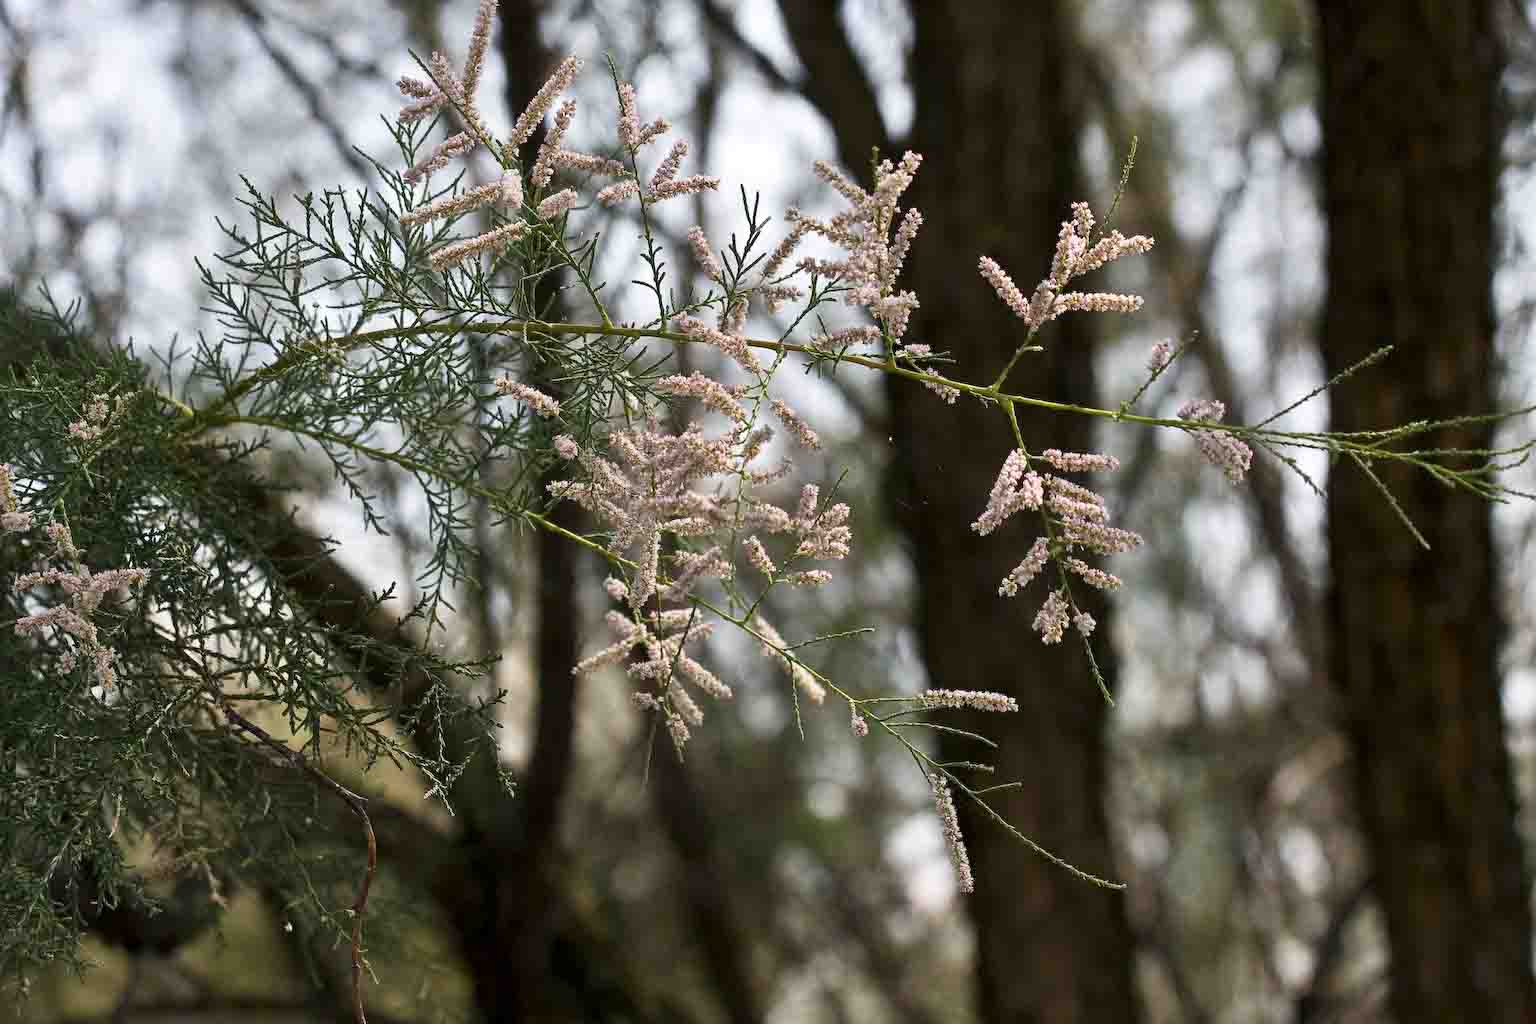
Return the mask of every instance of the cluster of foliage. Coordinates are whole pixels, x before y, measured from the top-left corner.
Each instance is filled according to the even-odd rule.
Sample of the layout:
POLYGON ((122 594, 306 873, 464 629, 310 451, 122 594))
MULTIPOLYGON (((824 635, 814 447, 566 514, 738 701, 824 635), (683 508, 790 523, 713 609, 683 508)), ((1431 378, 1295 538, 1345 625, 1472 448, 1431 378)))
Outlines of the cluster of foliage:
POLYGON ((607 559, 612 640, 576 666, 581 673, 619 664, 635 685, 634 702, 681 755, 704 716, 695 696, 729 699, 733 687, 697 652, 711 631, 738 630, 781 668, 792 707, 841 701, 857 738, 875 730, 904 747, 931 788, 960 888, 972 885, 954 799, 970 800, 1032 849, 1093 884, 1115 885, 1058 859, 991 810, 985 763, 939 761, 912 729, 948 729, 933 714, 955 708, 1016 712, 1006 694, 946 689, 890 695, 818 672, 807 649, 835 636, 785 637, 763 614, 771 590, 822 585, 853 542, 857 511, 810 482, 794 486, 790 447, 818 448, 819 435, 773 386, 787 368, 891 374, 929 389, 912 400, 985 402, 1016 442, 990 495, 976 495, 980 535, 1020 512, 1038 517, 1038 537, 998 585, 1004 598, 1043 578, 1046 590, 1032 621, 1045 644, 1078 635, 1089 660, 1094 619, 1074 599, 1073 586, 1115 589, 1120 579, 1086 559, 1130 552, 1141 537, 1110 522, 1107 501, 1074 477, 1116 468, 1110 455, 1058 451, 1021 434, 1015 410, 1026 405, 1138 427, 1184 431, 1227 479, 1240 483, 1257 449, 1301 473, 1295 450, 1322 450, 1374 477, 1373 464, 1403 461, 1493 500, 1505 495, 1495 474, 1525 452, 1416 450, 1412 439, 1442 424, 1417 423, 1361 434, 1294 433, 1271 425, 1316 390, 1254 427, 1224 423, 1220 402, 1194 399, 1174 419, 1137 415, 1135 405, 1180 352, 1168 342, 1151 352, 1145 386, 1115 409, 1008 391, 1011 376, 1064 312, 1134 312, 1137 296, 1068 290, 1072 281, 1153 243, 1103 226, 1083 203, 1063 223, 1046 276, 1027 296, 996 261, 979 256, 978 302, 989 285, 1025 325, 1014 356, 990 383, 967 382, 933 339, 906 339, 917 297, 898 282, 923 218, 900 205, 922 159, 873 160, 867 189, 825 163, 815 172, 847 205, 827 220, 788 210, 781 240, 743 192, 744 227, 722 247, 693 229, 690 256, 710 283, 705 294, 675 294, 651 210, 671 198, 717 190, 717 178, 680 175, 685 141, 642 170, 667 123, 641 120, 635 90, 614 71, 616 143, 594 155, 564 145, 578 107, 559 98, 582 68, 568 57, 502 139, 489 130, 475 100, 496 4, 484 0, 461 71, 438 54, 399 84, 410 101, 394 124, 405 171, 377 163, 380 191, 300 196, 292 215, 252 186, 243 202, 251 225, 225 227, 231 246, 202 276, 223 334, 171 353, 158 370, 125 349, 101 356, 64 313, 11 310, 0 337, 38 350, 0 389, 0 661, 5 682, 0 728, 0 909, 6 910, 5 966, 20 976, 47 961, 78 962, 80 934, 118 901, 143 898, 128 852, 151 845, 166 873, 204 877, 215 900, 223 879, 266 885, 351 945, 359 985, 373 834, 366 801, 332 776, 322 758, 329 749, 412 767, 429 793, 447 801, 466 754, 450 756, 443 735, 468 728, 494 760, 494 697, 470 700, 462 683, 487 667, 434 654, 454 587, 473 585, 476 552, 467 503, 484 502, 501 520, 556 535, 607 559), (410 651, 372 639, 363 621, 386 612, 391 592, 378 593, 344 630, 289 585, 318 553, 288 550, 270 522, 248 515, 252 496, 277 489, 264 455, 278 437, 320 450, 371 529, 386 529, 367 475, 380 464, 412 477, 423 496, 431 554, 416 604, 394 624, 420 628, 410 651), (651 318, 620 324, 596 275, 599 234, 591 206, 636 205, 651 318), (695 344, 719 350, 730 377, 675 372, 670 350, 695 344), (485 185, 439 180, 452 159, 488 151, 501 173, 485 185), (753 309, 795 311, 777 338, 748 334, 753 309), (550 513, 563 501, 588 514, 577 530, 550 513), (440 120, 461 129, 428 150, 424 141, 440 120), (862 317, 850 326, 827 327, 839 303, 862 317), (543 130, 541 147, 526 167, 518 153, 543 130), (808 240, 828 254, 797 255, 808 240))

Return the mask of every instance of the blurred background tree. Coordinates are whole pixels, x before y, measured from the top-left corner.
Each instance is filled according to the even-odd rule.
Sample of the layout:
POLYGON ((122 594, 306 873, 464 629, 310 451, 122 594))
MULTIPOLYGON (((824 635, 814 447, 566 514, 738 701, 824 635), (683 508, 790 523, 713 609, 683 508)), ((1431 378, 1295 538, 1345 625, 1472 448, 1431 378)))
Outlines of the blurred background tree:
MULTIPOLYGON (((1186 441, 1037 415, 1020 426, 1060 447, 1120 454, 1115 509, 1150 545, 1117 565, 1129 584, 1098 617, 1096 649, 1119 703, 1104 705, 1077 650, 1040 647, 1021 604, 988 598, 1008 556, 968 531, 1003 454, 977 408, 844 373, 805 380, 798 397, 831 442, 816 475, 844 482, 861 524, 854 565, 836 588, 772 610, 777 622, 880 627, 817 653, 831 677, 914 690, 928 684, 1013 693, 1023 713, 989 725, 1004 747, 999 776, 1025 781, 1004 806, 1026 835, 1129 888, 1115 895, 1056 871, 983 822, 966 820, 979 892, 956 899, 926 793, 890 750, 849 740, 840 714, 810 715, 802 742, 764 659, 740 649, 738 706, 716 712, 681 766, 648 742, 618 685, 573 682, 568 667, 599 626, 595 561, 478 518, 483 586, 458 595, 456 654, 505 656, 493 682, 512 691, 503 754, 520 785, 508 800, 488 759, 472 760, 451 794, 457 816, 423 813, 414 778, 372 775, 386 891, 415 909, 398 944, 373 948, 375 1019, 402 1020, 1272 1021, 1531 1019, 1529 821, 1516 812, 1531 775, 1536 595, 1525 578, 1532 517, 1452 498, 1425 479, 1390 483, 1433 547, 1422 552, 1360 475, 1341 471, 1326 503, 1269 460, 1236 491, 1198 462, 1186 441)), ((1159 239, 1132 284, 1148 307, 1110 332, 1061 320, 1030 370, 1033 390, 1110 404, 1130 393, 1152 340, 1196 337, 1176 384, 1221 398, 1233 421, 1254 422, 1384 343, 1400 346, 1391 361, 1332 393, 1331 424, 1341 430, 1529 402, 1527 254, 1532 28, 1514 2, 1402 5, 1246 0, 1086 0, 1025 4, 683 0, 507 0, 490 80, 517 110, 560 54, 609 52, 727 185, 662 225, 682 274, 685 228, 733 226, 735 183, 763 190, 765 210, 821 203, 804 170, 819 157, 866 176, 872 151, 925 153, 914 202, 927 221, 907 271, 924 304, 912 332, 982 376, 1015 344, 1017 327, 974 277, 978 250, 1030 280, 1071 200, 1108 198, 1130 137, 1142 139, 1118 225, 1159 239)), ((6 56, 0 105, 0 283, 29 300, 40 282, 81 303, 92 335, 152 348, 202 323, 192 258, 211 252, 242 172, 267 193, 374 184, 352 146, 387 154, 378 119, 408 50, 454 49, 475 5, 401 2, 368 10, 326 2, 0 2, 6 56)), ((41 981, 21 1014, 47 1020, 350 1020, 343 954, 284 915, 292 894, 275 885, 233 888, 217 929, 204 928, 207 891, 166 891, 189 908, 184 942, 127 919, 100 923, 99 971, 41 981)), ((297 449, 274 459, 300 493, 246 495, 320 615, 348 630, 371 592, 399 579, 402 608, 426 556, 410 481, 381 470, 375 483, 394 508, 392 550, 357 535, 345 494, 297 449)), ((613 223, 607 265, 628 271, 635 229, 613 223)), ((385 613, 368 620, 373 639, 407 648, 417 640, 385 613)), ((24 334, 0 337, 0 362, 25 369, 24 334)), ((585 110, 610 108, 605 81, 583 83, 585 110)), ((1322 405, 1286 422, 1322 426, 1322 405)), ((1303 463, 1318 483, 1337 467, 1303 463)))

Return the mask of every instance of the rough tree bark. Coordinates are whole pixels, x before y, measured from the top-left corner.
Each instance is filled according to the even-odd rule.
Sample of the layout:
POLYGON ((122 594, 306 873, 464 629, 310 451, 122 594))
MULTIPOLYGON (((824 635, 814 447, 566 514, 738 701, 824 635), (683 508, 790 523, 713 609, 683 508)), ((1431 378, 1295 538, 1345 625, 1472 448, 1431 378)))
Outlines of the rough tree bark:
MULTIPOLYGON (((1530 967, 1532 928, 1509 758, 1505 749, 1496 654, 1502 632, 1488 505, 1410 471, 1381 474, 1433 549, 1421 548, 1369 480, 1345 464, 1330 476, 1330 673, 1341 699, 1354 755, 1354 781, 1391 949, 1391 1010, 1399 1022, 1465 1020, 1508 1022, 1536 1020, 1536 995, 1530 967)), ((1503 65, 1491 0, 1444 4, 1389 4, 1331 0, 1317 5, 1321 31, 1324 208, 1328 224, 1326 303, 1321 351, 1331 375, 1386 343, 1398 346, 1386 369, 1334 392, 1331 427, 1345 431, 1491 409, 1495 363, 1490 285, 1495 254, 1493 221, 1502 126, 1496 94, 1503 65)), ((1420 446, 1486 447, 1491 437, 1486 426, 1467 425, 1421 438, 1420 446)))
MULTIPOLYGON (((576 681, 572 674, 578 651, 577 550, 561 539, 541 535, 535 538, 538 616, 532 663, 537 682, 530 757, 512 814, 498 813, 488 818, 466 815, 466 839, 482 899, 461 931, 461 950, 470 968, 478 1007, 487 1021, 546 1019, 571 1013, 581 998, 570 990, 572 971, 559 961, 571 951, 554 940, 562 880, 558 872, 559 824, 573 764, 576 681)), ((554 65, 543 44, 538 21, 546 5, 540 0, 503 4, 495 41, 508 77, 505 88, 509 109, 518 110, 537 92, 554 65)), ((524 148, 525 163, 530 163, 543 134, 542 127, 524 148)), ((538 301, 553 301, 553 279, 547 279, 538 301)), ((571 508, 560 508, 553 515, 570 527, 571 508)))
MULTIPOLYGON (((1028 284, 1046 274, 1058 226, 1081 189, 1075 157, 1083 104, 1074 83, 1073 41, 1067 4, 976 4, 953 1, 911 4, 916 30, 910 68, 917 106, 910 146, 926 156, 911 199, 926 220, 909 262, 908 284, 923 301, 908 337, 951 352, 966 379, 991 379, 1023 336, 1023 327, 976 274, 977 253, 991 254, 1028 284)), ((1028 628, 1043 590, 1009 601, 997 597, 998 580, 1022 557, 1034 534, 1023 522, 983 539, 970 531, 1011 443, 1001 413, 964 400, 952 407, 902 381, 889 391, 897 464, 892 497, 911 546, 919 596, 916 625, 933 686, 1004 691, 1017 697, 1022 713, 954 723, 999 740, 997 779, 1025 783, 997 800, 999 810, 1040 843, 1097 874, 1115 874, 1104 804, 1106 707, 1077 644, 1043 647, 1028 628)), ((1091 886, 1033 856, 1002 829, 962 809, 978 890, 963 902, 976 926, 978 1017, 989 1022, 1135 1021, 1132 938, 1120 894, 1091 886)), ((820 3, 780 0, 786 24, 808 73, 805 93, 830 116, 845 166, 866 178, 870 146, 882 141, 878 110, 835 20, 820 3)), ((1069 317, 1048 328, 1046 353, 1029 356, 1013 379, 1020 389, 1085 401, 1094 396, 1091 338, 1069 317)), ((1072 418, 1023 413, 1019 419, 1027 441, 1037 448, 1093 449, 1092 426, 1072 418)), ((992 753, 963 742, 943 745, 945 758, 972 760, 992 753)), ((1108 635, 1106 609, 1094 605, 1101 638, 1108 635)), ((1100 664, 1113 676, 1108 647, 1099 643, 1100 664)))

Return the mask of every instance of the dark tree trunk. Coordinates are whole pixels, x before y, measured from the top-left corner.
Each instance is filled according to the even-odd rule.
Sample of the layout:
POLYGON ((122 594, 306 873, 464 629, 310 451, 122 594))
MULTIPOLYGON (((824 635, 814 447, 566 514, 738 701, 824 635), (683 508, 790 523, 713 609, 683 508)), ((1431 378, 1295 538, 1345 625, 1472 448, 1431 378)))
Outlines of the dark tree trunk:
MULTIPOLYGON (((582 1001, 580 959, 556 941, 561 886, 558 831, 572 767, 576 681, 571 673, 578 653, 577 548, 561 539, 543 533, 535 538, 539 625, 533 652, 537 683, 530 759, 511 814, 467 815, 466 835, 483 895, 473 926, 459 929, 479 1008, 486 1021, 542 1020, 574 1015, 582 1001)), ((507 75, 506 92, 509 108, 517 113, 540 88, 555 64, 544 48, 538 22, 545 6, 543 0, 503 4, 497 42, 507 75)), ((556 508, 550 517, 570 528, 579 528, 572 505, 556 508)), ((555 278, 546 277, 537 297, 540 306, 554 298, 555 278)), ((542 127, 523 149, 524 166, 529 165, 543 136, 542 127)), ((551 394, 560 394, 553 382, 540 379, 534 382, 551 394)))
MULTIPOLYGON (((1330 673, 1340 695, 1354 754, 1354 778, 1391 952, 1392 1011, 1399 1022, 1465 1020, 1508 1022, 1536 1020, 1527 878, 1515 825, 1516 803, 1504 738, 1496 655, 1502 631, 1488 504, 1444 488, 1422 473, 1382 471, 1382 477, 1434 549, 1422 549, 1366 477, 1342 464, 1330 479, 1330 673)), ((1490 285, 1495 254, 1493 220, 1501 133, 1496 90, 1504 61, 1496 37, 1493 0, 1418 5, 1331 0, 1317 4, 1321 27, 1324 208, 1329 228, 1322 354, 1332 375, 1386 342, 1398 346, 1387 367, 1333 393, 1332 428, 1347 431, 1491 409, 1495 358, 1490 285)), ((1486 447, 1491 435, 1485 426, 1464 426, 1422 438, 1420 446, 1486 447)))
MULTIPOLYGON (((1097 875, 1115 874, 1104 803, 1106 707, 1078 642, 1045 647, 1029 626, 1046 592, 1039 583, 1010 600, 997 596, 998 581, 1022 558, 1039 527, 1028 515, 985 539, 970 531, 1012 441, 1001 412, 964 398, 952 407, 905 381, 890 390, 899 468, 894 497, 907 531, 918 580, 917 627, 933 687, 1006 691, 1018 698, 1021 713, 955 723, 997 739, 997 781, 1023 780, 1023 787, 995 797, 999 811, 1037 842, 1097 875)), ((911 259, 909 283, 923 302, 909 337, 950 352, 963 379, 987 381, 999 371, 1026 331, 977 273, 977 255, 989 254, 1011 270, 1026 291, 1047 272, 1059 224, 1082 193, 1075 157, 1082 105, 1073 81, 1072 35, 1065 3, 979 4, 955 1, 912 4, 916 30, 911 66, 918 107, 910 146, 926 155, 913 202, 926 220, 911 259)), ((1040 859, 962 802, 961 812, 978 888, 965 902, 977 929, 979 1018, 989 1022, 1134 1021, 1131 938, 1121 894, 1090 885, 1040 859)), ((1056 321, 1041 337, 1049 351, 1028 356, 1014 374, 1015 391, 1086 402, 1095 394, 1091 339, 1082 316, 1056 321)), ((1093 428, 1087 419, 1021 411, 1020 426, 1031 449, 1093 450, 1093 428)), ((978 760, 991 753, 963 740, 943 744, 946 758, 978 760)), ((1093 606, 1101 640, 1110 634, 1106 608, 1093 606)), ((1100 663, 1112 678, 1109 647, 1098 644, 1100 663)))

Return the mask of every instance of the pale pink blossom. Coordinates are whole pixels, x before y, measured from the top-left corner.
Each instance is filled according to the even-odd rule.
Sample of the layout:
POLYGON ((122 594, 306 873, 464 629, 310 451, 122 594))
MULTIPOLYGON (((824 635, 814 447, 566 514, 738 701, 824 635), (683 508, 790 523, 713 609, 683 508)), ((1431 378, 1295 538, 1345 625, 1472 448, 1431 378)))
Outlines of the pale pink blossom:
POLYGON ((722 270, 701 226, 696 225, 689 229, 687 235, 695 262, 703 273, 712 280, 722 279, 722 270))
POLYGON ((625 179, 605 187, 596 194, 597 201, 605 206, 614 206, 632 196, 639 194, 641 190, 639 184, 632 179, 625 179))
MULTIPOLYGON (((716 498, 693 489, 692 484, 704 478, 733 471, 735 464, 731 435, 709 439, 696 425, 680 434, 663 433, 653 421, 648 427, 616 432, 607 438, 613 460, 589 451, 580 452, 577 461, 588 473, 587 481, 556 481, 547 487, 553 496, 569 498, 591 511, 613 530, 610 548, 617 555, 638 547, 640 568, 631 581, 629 599, 634 608, 642 607, 656 589, 659 536, 665 529, 693 532, 696 523, 728 516, 716 498)), ((698 558, 691 575, 723 575, 710 560, 719 555, 718 550, 706 556, 675 555, 680 564, 698 558)), ((671 598, 686 592, 681 588, 671 598)))
POLYGON ((922 383, 924 387, 937 395, 945 402, 952 405, 957 401, 960 395, 960 391, 954 387, 925 379, 922 383))
POLYGON ((883 161, 875 168, 873 190, 867 191, 853 183, 829 163, 817 161, 813 171, 849 203, 849 208, 826 220, 809 217, 797 209, 786 210, 785 220, 792 224, 792 233, 764 266, 763 281, 767 282, 806 234, 818 234, 844 250, 845 258, 837 261, 810 261, 811 268, 838 278, 846 286, 845 303, 865 307, 882 326, 884 335, 894 342, 901 342, 918 301, 914 293, 896 291, 896 280, 922 218, 910 209, 904 216, 898 202, 912 182, 923 158, 908 150, 899 162, 883 161))
POLYGON ((1113 471, 1119 467, 1119 460, 1110 455, 1097 453, 1085 453, 1065 452, 1052 448, 1041 453, 1039 457, 1056 468, 1065 472, 1113 471))
POLYGON ((472 104, 476 94, 491 33, 491 27, 498 5, 497 0, 481 0, 472 29, 462 77, 464 93, 472 104))
POLYGON ((1063 560, 1063 564, 1071 571, 1093 587, 1106 591, 1118 589, 1123 583, 1118 577, 1103 570, 1092 566, 1075 557, 1069 557, 1063 560))
POLYGON ((76 547, 69 527, 61 521, 55 520, 48 523, 44 528, 46 534, 54 543, 60 556, 71 561, 79 561, 80 553, 76 547))
POLYGON ((683 600, 700 579, 713 578, 728 580, 734 577, 734 566, 720 554, 720 548, 716 546, 702 552, 678 551, 672 554, 674 569, 670 584, 661 591, 661 598, 668 601, 683 600))
POLYGON ((563 141, 573 121, 577 108, 576 100, 565 100, 556 113, 553 125, 546 134, 529 175, 529 181, 536 189, 548 186, 553 176, 563 141))
POLYGON ((728 333, 717 328, 711 327, 695 317, 680 316, 673 319, 674 330, 692 339, 715 347, 731 357, 746 370, 761 378, 767 370, 752 351, 746 339, 737 334, 728 333))
POLYGON ((477 140, 467 133, 460 132, 439 143, 430 154, 402 174, 402 179, 408 183, 414 183, 430 176, 437 171, 447 166, 451 159, 466 154, 478 144, 477 140))
POLYGON ((553 418, 559 416, 560 404, 556 399, 529 385, 514 380, 506 375, 495 380, 495 386, 500 393, 517 399, 544 418, 553 418))
POLYGON ((1016 699, 1005 694, 989 691, 942 689, 928 689, 917 696, 918 706, 926 708, 941 708, 968 709, 995 712, 1015 712, 1019 710, 1016 699))
POLYGON ((1083 516, 1103 522, 1108 517, 1107 506, 1102 496, 1088 488, 1062 477, 1048 474, 1044 478, 1044 486, 1051 494, 1053 505, 1057 502, 1073 502, 1068 506, 1079 510, 1083 516))
POLYGON ((770 533, 780 533, 790 529, 796 521, 786 512, 777 506, 764 502, 751 502, 743 510, 743 523, 749 527, 761 529, 770 533))
POLYGON ((1045 566, 1049 556, 1049 546, 1046 538, 1042 536, 1036 539, 1026 556, 1002 581, 999 587, 999 596, 1013 597, 1033 580, 1045 566))
POLYGON ((1027 299, 1004 269, 988 256, 978 261, 978 270, 1007 306, 1032 330, 1069 311, 1132 312, 1142 307, 1141 297, 1109 293, 1062 292, 1069 281, 1128 254, 1146 252, 1153 246, 1153 240, 1145 236, 1126 237, 1116 230, 1090 244, 1095 221, 1087 203, 1074 203, 1072 218, 1062 223, 1050 273, 1027 299))
POLYGON ((1127 552, 1141 545, 1144 541, 1140 535, 1132 531, 1111 527, 1099 522, 1077 518, 1063 518, 1061 522, 1065 538, 1069 544, 1083 547, 1098 554, 1107 555, 1127 552))
POLYGON ((125 397, 120 397, 114 406, 109 406, 109 394, 97 394, 83 407, 81 419, 71 422, 67 428, 70 435, 80 441, 88 443, 100 438, 112 420, 116 418, 116 412, 121 410, 125 403, 125 397))
POLYGON ((18 503, 14 488, 14 479, 13 472, 9 464, 0 463, 0 511, 17 511, 18 503))
POLYGON ((821 444, 817 435, 794 410, 781 400, 776 398, 771 401, 771 407, 776 415, 803 448, 812 449, 821 449, 821 444))
MULTIPOLYGON (((93 573, 79 562, 79 554, 66 526, 56 521, 49 524, 49 534, 59 546, 59 553, 77 563, 74 569, 51 568, 20 574, 13 583, 13 592, 20 594, 40 585, 54 586, 63 591, 69 601, 20 618, 13 624, 17 635, 35 634, 47 628, 58 629, 75 639, 78 651, 91 659, 99 686, 109 688, 115 685, 117 677, 113 662, 116 654, 101 642, 92 618, 99 608, 105 595, 120 587, 144 585, 150 575, 146 570, 134 568, 109 570, 93 573)), ((66 651, 66 673, 72 669, 77 651, 66 651)))
POLYGON ((1002 300, 1019 318, 1029 320, 1029 302, 1018 288, 1009 274, 994 260, 983 255, 979 260, 978 265, 981 275, 994 289, 1002 300))
POLYGON ((985 510, 972 525, 972 529, 982 536, 988 535, 1014 514, 1022 509, 1040 509, 1043 498, 1041 477, 1033 471, 1026 473, 1027 457, 1021 449, 1013 449, 1009 453, 995 481, 985 510))
POLYGON ((675 711, 691 725, 695 727, 702 725, 704 720, 704 715, 702 710, 684 688, 678 683, 674 681, 669 686, 667 690, 668 697, 675 711))
POLYGON ((922 213, 914 208, 906 211, 889 252, 890 273, 893 278, 898 275, 902 268, 913 241, 923 222, 922 213))
POLYGON ((552 161, 555 166, 577 172, 612 177, 624 177, 629 173, 623 164, 611 158, 562 149, 553 156, 552 161))
POLYGON ((33 515, 29 512, 21 511, 15 493, 12 472, 9 465, 0 463, 0 532, 20 532, 30 529, 33 515))
POLYGON ((497 181, 474 187, 456 195, 445 196, 431 203, 399 215, 401 225, 410 226, 484 207, 495 205, 507 206, 515 209, 521 206, 523 198, 521 184, 516 170, 509 170, 497 181))
POLYGON ((851 529, 847 524, 852 511, 846 503, 837 503, 817 509, 819 490, 816 485, 806 484, 802 489, 798 514, 791 525, 800 539, 795 557, 809 557, 818 559, 839 560, 845 558, 850 551, 851 529))
POLYGON ((522 222, 513 222, 494 229, 475 237, 440 248, 431 254, 430 261, 434 269, 443 270, 453 266, 471 256, 487 251, 496 249, 522 236, 528 226, 522 222))
POLYGON ((57 605, 37 613, 21 617, 14 623, 14 630, 19 635, 26 635, 38 632, 46 627, 57 627, 80 640, 93 650, 97 643, 97 633, 94 624, 69 605, 57 605))
POLYGON ((734 696, 731 688, 720 680, 699 662, 685 654, 680 654, 677 662, 678 670, 688 682, 715 699, 728 700, 734 696))
POLYGON ((632 151, 638 148, 640 128, 637 106, 636 90, 630 82, 621 82, 617 87, 619 106, 617 128, 618 139, 623 147, 632 151))
POLYGON ((696 399, 705 407, 727 416, 744 426, 750 420, 747 412, 725 387, 718 382, 698 372, 687 375, 670 375, 657 381, 655 387, 661 393, 696 399))
POLYGON ((771 580, 777 572, 777 568, 767 553, 757 536, 751 535, 743 543, 750 564, 759 572, 771 580))
POLYGON ((777 312, 785 303, 803 298, 806 294, 804 289, 798 286, 789 284, 761 285, 755 288, 752 293, 762 299, 769 312, 777 312))
POLYGON ((708 191, 716 191, 719 187, 720 181, 718 177, 702 175, 692 175, 667 181, 655 186, 647 193, 652 202, 657 202, 683 195, 696 194, 708 191))
POLYGON ((1060 642, 1067 627, 1069 619, 1069 607, 1059 592, 1053 590, 1048 596, 1039 611, 1033 623, 1033 628, 1041 634, 1042 641, 1048 645, 1060 642))
POLYGON ((666 722, 669 736, 680 759, 683 755, 684 748, 691 736, 688 726, 680 715, 673 713, 668 715, 666 722))
POLYGON ((637 137, 638 145, 643 147, 658 137, 671 131, 672 125, 665 118, 656 118, 642 126, 637 137))
MULTIPOLYGON (((1231 484, 1242 482, 1251 465, 1252 450, 1247 444, 1228 432, 1211 430, 1193 430, 1193 434, 1198 448, 1207 461, 1221 470, 1231 484)), ((1226 413, 1224 403, 1214 400, 1193 400, 1182 406, 1178 413, 1181 419, 1203 422, 1219 422, 1226 413)))
POLYGON ((656 168, 647 186, 647 191, 654 195, 659 187, 673 180, 689 150, 689 145, 685 139, 677 139, 668 154, 656 168))
POLYGON ((539 203, 536 209, 538 216, 545 220, 553 220, 573 208, 579 199, 577 193, 571 189, 564 189, 547 197, 539 203))
POLYGON ((929 772, 928 777, 945 844, 948 851, 960 891, 967 893, 974 892, 974 881, 966 847, 948 782, 939 772, 929 772))
POLYGON ((531 137, 558 96, 571 86, 584 63, 573 56, 567 56, 531 100, 516 122, 512 131, 512 143, 520 147, 531 137))
POLYGON ((1067 312, 1079 311, 1090 312, 1110 312, 1131 313, 1141 310, 1144 301, 1140 296, 1114 293, 1098 293, 1068 292, 1057 295, 1051 310, 1052 318, 1067 312))
POLYGON ((785 220, 792 225, 791 232, 780 242, 770 254, 762 269, 762 281, 769 282, 779 276, 785 264, 792 255, 809 230, 806 222, 800 219, 800 212, 792 207, 786 211, 785 220))
POLYGON ((434 81, 445 95, 448 102, 456 106, 462 113, 468 102, 460 76, 453 69, 447 56, 440 52, 434 51, 428 62, 430 73, 434 81))
POLYGON ((404 95, 413 98, 413 102, 407 104, 398 112, 397 119, 401 124, 412 123, 436 112, 447 100, 446 94, 432 84, 407 76, 401 76, 396 85, 404 95))
POLYGON ((1153 240, 1146 236, 1127 237, 1114 230, 1090 246, 1089 242, 1094 226, 1094 218, 1088 203, 1079 202, 1072 205, 1073 218, 1062 223, 1049 281, 1058 290, 1075 277, 1088 273, 1127 254, 1142 254, 1153 248, 1153 240))
POLYGON ((104 688, 109 689, 116 685, 117 675, 113 663, 116 658, 116 652, 108 647, 100 646, 90 652, 98 684, 104 688))

